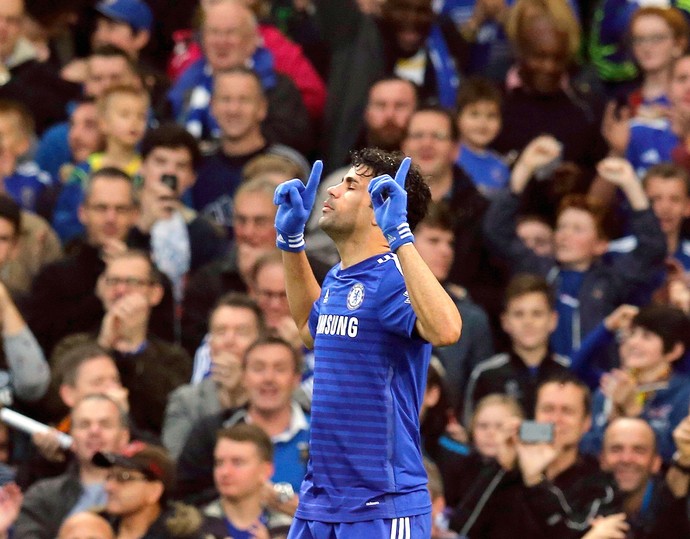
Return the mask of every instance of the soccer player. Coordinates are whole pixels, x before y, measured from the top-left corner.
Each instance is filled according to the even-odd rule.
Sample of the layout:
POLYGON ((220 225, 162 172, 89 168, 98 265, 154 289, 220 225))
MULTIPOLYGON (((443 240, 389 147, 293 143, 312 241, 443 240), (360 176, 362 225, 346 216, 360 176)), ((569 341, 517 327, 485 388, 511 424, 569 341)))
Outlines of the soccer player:
POLYGON ((431 347, 454 343, 460 336, 461 318, 457 308, 418 254, 412 231, 424 214, 431 195, 417 168, 410 170, 410 159, 371 148, 353 153, 352 166, 339 184, 329 188, 319 225, 335 242, 342 261, 329 271, 320 288, 304 253, 303 229, 314 202, 322 168, 320 160, 315 163, 306 187, 299 179, 282 183, 275 192, 277 244, 283 251, 289 307, 305 344, 315 350, 315 362, 310 459, 289 538, 429 538, 431 531, 431 507, 421 452, 418 420, 431 347))

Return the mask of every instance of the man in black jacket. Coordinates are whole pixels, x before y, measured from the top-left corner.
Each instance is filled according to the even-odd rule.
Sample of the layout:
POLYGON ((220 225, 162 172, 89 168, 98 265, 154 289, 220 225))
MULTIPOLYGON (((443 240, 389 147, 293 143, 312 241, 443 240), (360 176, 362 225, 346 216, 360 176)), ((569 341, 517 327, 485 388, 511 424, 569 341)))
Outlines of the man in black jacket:
POLYGON ((16 537, 30 537, 34 539, 52 539, 56 537, 62 521, 70 514, 100 506, 105 502, 105 487, 106 471, 93 465, 91 459, 97 451, 119 451, 127 444, 129 437, 126 412, 112 399, 102 394, 94 394, 84 397, 72 410, 70 433, 74 440, 74 451, 76 459, 65 473, 59 476, 37 482, 26 493, 20 514, 16 523, 16 537))
POLYGON ((538 389, 535 410, 535 421, 553 424, 553 442, 529 443, 519 439, 519 419, 504 426, 505 437, 496 463, 488 465, 494 469, 479 475, 479 480, 485 481, 486 489, 471 488, 477 498, 462 500, 451 517, 451 527, 473 538, 497 538, 512 537, 518 529, 520 536, 536 539, 581 537, 589 529, 592 518, 620 512, 620 506, 614 482, 610 476, 601 472, 596 460, 579 455, 578 444, 591 425, 591 396, 587 386, 569 373, 564 373, 544 381, 538 389))

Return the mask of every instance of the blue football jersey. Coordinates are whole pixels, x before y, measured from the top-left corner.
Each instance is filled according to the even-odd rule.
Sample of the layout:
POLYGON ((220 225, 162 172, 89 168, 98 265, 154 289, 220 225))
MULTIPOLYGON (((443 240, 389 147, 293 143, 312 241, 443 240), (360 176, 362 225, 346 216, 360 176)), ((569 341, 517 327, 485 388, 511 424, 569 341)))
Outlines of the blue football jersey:
POLYGON ((671 152, 680 142, 679 138, 671 129, 670 123, 664 119, 649 121, 632 120, 630 124, 630 140, 626 153, 626 157, 631 163, 637 174, 641 178, 645 175, 646 171, 654 165, 671 160, 671 152))
POLYGON ((329 272, 324 280, 320 297, 314 304, 309 318, 309 328, 314 339, 315 354, 310 453, 306 476, 301 488, 299 507, 296 514, 301 519, 328 522, 350 522, 418 515, 429 512, 431 507, 420 445, 419 412, 425 388, 431 345, 415 333, 416 316, 411 305, 397 257, 389 253, 373 257, 343 270, 338 265, 329 272))

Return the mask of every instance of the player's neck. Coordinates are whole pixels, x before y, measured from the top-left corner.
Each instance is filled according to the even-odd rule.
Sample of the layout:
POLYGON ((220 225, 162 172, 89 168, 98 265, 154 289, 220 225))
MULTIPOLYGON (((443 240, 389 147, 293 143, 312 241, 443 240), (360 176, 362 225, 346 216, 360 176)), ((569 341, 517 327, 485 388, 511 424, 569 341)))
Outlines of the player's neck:
POLYGON ((348 268, 374 256, 388 252, 390 249, 381 232, 379 238, 368 237, 366 240, 358 241, 350 237, 341 241, 335 241, 338 252, 340 256, 342 269, 348 268))

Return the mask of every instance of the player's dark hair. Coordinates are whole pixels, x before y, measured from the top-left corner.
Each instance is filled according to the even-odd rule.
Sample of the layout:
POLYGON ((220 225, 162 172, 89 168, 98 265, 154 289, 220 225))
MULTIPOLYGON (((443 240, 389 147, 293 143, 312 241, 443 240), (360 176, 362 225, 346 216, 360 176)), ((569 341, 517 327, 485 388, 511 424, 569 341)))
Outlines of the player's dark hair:
POLYGON ((141 144, 141 154, 144 161, 154 149, 163 148, 175 150, 183 148, 188 151, 192 161, 193 168, 196 169, 201 161, 201 154, 196 139, 184 128, 174 123, 166 123, 158 128, 148 131, 144 137, 141 144))
POLYGON ((592 404, 591 393, 589 388, 581 379, 571 372, 563 370, 553 374, 539 384, 536 391, 537 399, 537 404, 539 400, 539 395, 543 387, 548 384, 556 384, 560 386, 570 385, 574 385, 581 391, 583 400, 584 412, 585 416, 590 416, 592 404))
MULTIPOLYGON (((394 178, 405 156, 400 152, 387 152, 378 148, 363 148, 365 149, 351 152, 351 159, 354 169, 361 167, 369 168, 372 172, 361 175, 373 177, 386 174, 394 178)), ((407 192, 407 218, 410 229, 414 230, 418 223, 426 216, 431 198, 430 190, 417 166, 412 165, 409 170, 405 184, 405 188, 407 192)))

